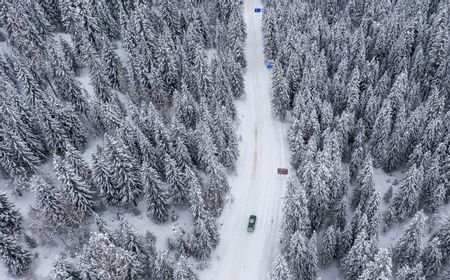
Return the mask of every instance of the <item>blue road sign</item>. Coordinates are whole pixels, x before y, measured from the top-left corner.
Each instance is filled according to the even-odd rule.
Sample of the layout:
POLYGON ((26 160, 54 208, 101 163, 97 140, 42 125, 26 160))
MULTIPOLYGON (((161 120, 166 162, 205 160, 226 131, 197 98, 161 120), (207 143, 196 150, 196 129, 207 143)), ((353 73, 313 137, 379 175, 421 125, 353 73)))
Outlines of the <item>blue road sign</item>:
POLYGON ((255 13, 261 13, 262 12, 262 8, 255 8, 255 13))
POLYGON ((271 61, 267 61, 266 63, 266 67, 269 71, 270 70, 273 68, 273 62, 271 61))

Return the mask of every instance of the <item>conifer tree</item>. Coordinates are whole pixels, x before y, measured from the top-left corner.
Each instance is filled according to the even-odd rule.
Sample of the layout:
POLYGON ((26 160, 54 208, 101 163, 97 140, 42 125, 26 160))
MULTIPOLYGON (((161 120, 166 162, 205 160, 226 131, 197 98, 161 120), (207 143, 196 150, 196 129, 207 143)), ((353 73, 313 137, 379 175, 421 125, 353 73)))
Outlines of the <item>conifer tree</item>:
POLYGON ((219 240, 219 236, 216 222, 208 211, 203 210, 199 216, 194 222, 193 236, 193 240, 190 242, 194 242, 194 256, 200 259, 204 259, 208 257, 211 253, 213 249, 215 249, 218 244, 219 240))
POLYGON ((107 77, 110 85, 112 89, 119 90, 119 91, 126 90, 126 80, 125 71, 119 58, 113 49, 110 42, 105 38, 103 38, 103 46, 102 50, 103 50, 101 58, 105 68, 104 70, 107 77))
POLYGON ((423 274, 426 279, 434 279, 443 268, 443 264, 444 258, 441 251, 442 244, 441 243, 439 237, 435 236, 430 242, 424 249, 421 255, 420 260, 423 266, 423 274))
POLYGON ((173 157, 166 153, 164 156, 164 171, 166 179, 170 186, 169 193, 172 198, 174 203, 178 204, 182 204, 185 200, 187 196, 184 177, 182 171, 173 157))
POLYGON ((413 267, 407 266, 409 265, 404 266, 398 270, 396 276, 396 280, 423 280, 427 279, 423 276, 422 271, 423 267, 421 263, 419 263, 413 267))
POLYGON ((29 270, 31 266, 32 260, 30 252, 20 244, 18 240, 11 235, 7 235, 3 233, 0 233, 0 257, 3 261, 7 269, 9 274, 13 276, 21 276, 25 274, 29 270))
POLYGON ((391 279, 391 268, 392 266, 390 252, 386 249, 380 249, 378 253, 375 256, 374 260, 368 264, 363 273, 359 276, 358 280, 384 280, 391 279))
POLYGON ((176 280, 197 280, 199 279, 197 275, 195 275, 195 274, 192 268, 191 268, 187 258, 186 257, 182 255, 177 262, 175 266, 173 279, 176 280))
POLYGON ((142 272, 142 265, 139 261, 136 256, 117 246, 112 243, 105 234, 99 233, 91 233, 88 244, 84 246, 82 254, 80 256, 79 264, 82 276, 82 279, 140 279, 142 272))
POLYGON ((174 270, 175 270, 173 262, 169 257, 167 253, 168 252, 158 252, 154 267, 153 275, 155 279, 167 280, 171 280, 174 279, 174 270))
POLYGON ((146 246, 144 238, 137 232, 135 228, 128 223, 127 220, 121 218, 119 229, 117 229, 114 235, 114 241, 115 245, 124 249, 133 256, 137 257, 136 258, 136 266, 142 268, 143 274, 147 266, 148 268, 148 259, 150 255, 146 246))
POLYGON ((53 163, 58 182, 59 182, 60 186, 66 195, 66 199, 71 208, 69 211, 73 211, 71 215, 70 215, 76 223, 80 223, 88 215, 93 212, 94 200, 94 193, 91 189, 91 185, 87 182, 76 173, 74 168, 64 159, 57 155, 54 155, 54 159, 53 163))
POLYGON ((369 264, 373 259, 375 254, 375 248, 373 242, 368 238, 367 234, 364 229, 358 235, 353 245, 348 253, 342 261, 341 266, 346 280, 356 280, 362 274, 369 264))
POLYGON ((401 220, 409 216, 417 211, 419 206, 419 198, 422 187, 423 179, 423 168, 420 166, 418 169, 415 164, 409 168, 403 180, 400 185, 398 193, 395 194, 392 204, 389 209, 391 209, 395 214, 397 219, 401 220))
POLYGON ((140 174, 138 164, 122 141, 116 137, 112 136, 107 136, 105 139, 105 147, 103 152, 109 172, 108 173, 112 184, 105 184, 106 187, 112 187, 112 189, 107 189, 103 191, 103 195, 105 195, 106 200, 113 205, 126 206, 136 206, 136 200, 142 191, 142 188, 140 180, 140 174))
POLYGON ((62 194, 58 190, 54 185, 44 178, 37 175, 35 175, 32 180, 32 189, 34 193, 35 203, 36 209, 43 220, 47 223, 51 225, 57 229, 64 226, 65 220, 66 210, 64 206, 62 194))
POLYGON ((297 182, 289 180, 288 182, 286 195, 284 199, 283 211, 282 236, 282 240, 285 245, 288 246, 289 237, 297 231, 300 231, 307 235, 310 234, 311 229, 310 226, 309 215, 307 206, 307 202, 303 188, 299 187, 297 182))
POLYGON ((65 159, 67 163, 68 164, 74 169, 75 173, 79 175, 80 177, 88 182, 90 182, 92 173, 89 166, 85 160, 83 158, 81 152, 68 142, 65 145, 66 150, 64 156, 65 159))
POLYGON ((302 268, 301 263, 303 254, 306 250, 306 239, 304 235, 301 231, 297 231, 290 236, 288 251, 286 253, 286 258, 288 261, 289 266, 293 275, 294 279, 300 279, 302 275, 302 268))
POLYGON ((19 211, 15 207, 8 199, 5 193, 0 193, 0 233, 9 235, 16 234, 20 234, 22 231, 22 222, 23 218, 19 211))
POLYGON ((294 279, 290 271, 290 269, 286 260, 281 253, 276 259, 274 264, 273 271, 271 274, 270 279, 273 280, 290 280, 294 279))
POLYGON ((77 268, 62 257, 58 256, 54 264, 52 271, 49 273, 48 280, 76 280, 80 279, 80 274, 77 268))
POLYGON ((85 113, 87 110, 87 95, 85 91, 82 87, 80 83, 74 78, 72 73, 70 69, 59 50, 55 48, 50 48, 50 52, 52 56, 51 64, 53 69, 53 76, 55 83, 56 89, 58 93, 63 99, 72 103, 77 111, 85 113))
POLYGON ((289 109, 290 104, 289 91, 289 86, 280 63, 275 63, 275 67, 274 72, 272 88, 273 93, 272 100, 272 108, 275 116, 281 120, 284 120, 289 109))
POLYGON ((149 210, 151 217, 155 220, 159 222, 164 222, 168 220, 170 206, 169 202, 169 198, 165 191, 162 187, 162 182, 156 170, 151 167, 147 164, 143 164, 141 175, 141 179, 144 190, 145 196, 148 204, 147 209, 149 210))
POLYGON ((323 235, 322 246, 320 251, 321 259, 321 264, 326 265, 336 257, 338 243, 338 235, 333 225, 326 230, 324 236, 323 235))
POLYGON ((426 219, 424 213, 420 210, 414 217, 411 221, 408 227, 404 233, 402 237, 395 245, 393 249, 393 260, 396 264, 400 266, 407 265, 413 265, 420 255, 421 249, 421 241, 426 219))
POLYGON ((352 205, 355 209, 359 205, 365 208, 366 201, 375 191, 375 186, 373 180, 373 173, 371 159, 368 155, 364 161, 364 165, 359 172, 357 179, 357 184, 353 192, 352 205))

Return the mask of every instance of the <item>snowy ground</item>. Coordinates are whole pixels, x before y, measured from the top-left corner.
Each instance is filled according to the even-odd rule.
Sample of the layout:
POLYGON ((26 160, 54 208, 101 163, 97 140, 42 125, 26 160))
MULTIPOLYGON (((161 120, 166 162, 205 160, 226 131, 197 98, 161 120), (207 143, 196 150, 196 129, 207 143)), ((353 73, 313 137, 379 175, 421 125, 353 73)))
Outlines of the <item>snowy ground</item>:
POLYGON ((245 85, 246 95, 245 99, 237 104, 240 120, 239 134, 243 137, 240 146, 240 157, 238 162, 237 175, 230 178, 232 199, 219 220, 222 225, 220 233, 221 240, 219 246, 214 253, 209 269, 200 272, 201 279, 208 280, 231 279, 235 280, 244 279, 267 279, 274 258, 278 252, 279 229, 282 215, 281 211, 283 190, 286 184, 286 178, 276 174, 276 167, 288 167, 289 158, 286 137, 287 127, 273 118, 271 112, 271 74, 265 67, 263 51, 262 20, 260 13, 254 13, 254 8, 262 6, 260 0, 246 0, 244 4, 244 15, 248 33, 246 48, 247 67, 245 77, 245 85), (256 228, 254 232, 249 234, 246 230, 250 214, 257 214, 256 228))

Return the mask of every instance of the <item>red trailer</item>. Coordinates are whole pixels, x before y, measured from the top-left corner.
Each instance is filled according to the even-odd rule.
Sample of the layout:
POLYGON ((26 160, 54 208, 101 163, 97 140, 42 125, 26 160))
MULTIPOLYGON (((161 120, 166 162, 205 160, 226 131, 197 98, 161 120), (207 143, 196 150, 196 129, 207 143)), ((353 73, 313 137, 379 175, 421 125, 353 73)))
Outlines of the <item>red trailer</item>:
POLYGON ((277 171, 278 174, 283 175, 288 175, 288 169, 286 168, 278 168, 277 171))

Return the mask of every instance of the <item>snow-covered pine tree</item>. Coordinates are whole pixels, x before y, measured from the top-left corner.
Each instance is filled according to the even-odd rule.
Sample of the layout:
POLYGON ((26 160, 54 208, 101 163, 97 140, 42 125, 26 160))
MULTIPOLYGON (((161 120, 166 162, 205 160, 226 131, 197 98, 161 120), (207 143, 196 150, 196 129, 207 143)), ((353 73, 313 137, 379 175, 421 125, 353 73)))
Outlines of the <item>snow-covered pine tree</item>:
POLYGON ((314 230, 319 229, 322 225, 325 219, 329 212, 330 202, 330 196, 329 189, 327 188, 325 180, 320 176, 315 176, 312 180, 312 185, 311 192, 308 198, 308 209, 310 217, 311 224, 311 228, 314 230))
POLYGON ((399 241, 395 245, 393 249, 393 259, 394 263, 400 267, 406 265, 412 265, 416 262, 420 255, 421 249, 421 241, 424 228, 425 227, 426 217, 423 212, 424 211, 419 211, 410 222, 408 227, 399 241))
POLYGON ((211 172, 208 180, 205 184, 204 196, 204 200, 207 210, 216 217, 220 216, 225 205, 225 197, 229 190, 229 185, 227 180, 226 175, 223 169, 219 164, 214 164, 216 165, 211 167, 211 172))
POLYGON ((85 219, 85 217, 92 213, 94 204, 94 192, 88 182, 77 173, 72 165, 68 163, 65 159, 55 154, 53 162, 56 176, 60 186, 66 195, 65 199, 68 205, 72 208, 67 210, 71 212, 70 216, 75 223, 79 223, 85 219))
POLYGON ((315 232, 314 232, 309 240, 308 239, 307 246, 307 251, 303 254, 302 259, 303 257, 302 264, 302 272, 303 276, 302 279, 309 280, 313 280, 317 278, 318 269, 318 265, 317 242, 317 236, 315 232))
POLYGON ((80 177, 87 182, 91 182, 92 172, 88 164, 83 158, 82 153, 78 150, 72 145, 68 142, 66 142, 65 147, 66 149, 64 154, 64 158, 67 164, 69 164, 80 177))
POLYGON ((118 105, 113 102, 109 103, 104 103, 103 101, 96 99, 91 99, 89 104, 90 106, 90 113, 89 117, 91 118, 95 128, 96 128, 99 133, 108 132, 117 129, 121 127, 123 122, 123 115, 118 105))
POLYGON ((198 218, 194 222, 194 227, 192 237, 191 244, 193 244, 193 255, 199 259, 204 259, 210 256, 212 252, 217 246, 219 242, 219 235, 217 225, 215 220, 209 212, 205 210, 202 210, 198 218))
POLYGON ((170 205, 169 198, 167 194, 165 189, 163 189, 162 182, 156 170, 154 169, 146 163, 142 164, 141 177, 141 181, 143 186, 145 197, 147 201, 147 207, 153 220, 161 223, 167 221, 169 217, 169 213, 170 205))
POLYGON ((16 208, 14 204, 10 202, 5 193, 0 193, 0 233, 8 235, 18 235, 21 233, 23 228, 22 224, 23 218, 20 212, 16 208))
POLYGON ((292 280, 294 279, 291 272, 287 262, 285 258, 282 254, 279 254, 275 261, 273 266, 273 270, 270 276, 270 280, 292 280))
POLYGON ((77 280, 81 279, 80 274, 77 268, 71 263, 67 261, 67 260, 60 256, 59 255, 54 263, 53 269, 50 272, 47 279, 50 280, 77 280))
POLYGON ((199 112, 198 105, 195 101, 184 80, 181 80, 181 89, 174 92, 173 97, 173 103, 175 114, 178 120, 184 124, 187 128, 191 128, 197 123, 199 116, 199 112))
POLYGON ((8 273, 13 276, 21 276, 25 274, 31 267, 32 259, 31 253, 22 245, 19 242, 15 237, 0 232, 0 258, 3 259, 5 266, 8 270, 8 273))
POLYGON ((63 100, 67 101, 73 104, 75 108, 78 112, 86 113, 88 105, 87 94, 86 92, 79 82, 73 77, 73 74, 59 49, 51 47, 49 47, 49 51, 52 58, 51 63, 54 83, 55 83, 57 93, 61 96, 63 100))
POLYGON ((447 191, 445 185, 441 176, 442 164, 443 160, 440 156, 435 153, 430 163, 424 171, 424 178, 422 191, 421 196, 421 201, 424 208, 430 212, 436 212, 440 206, 444 203, 446 192, 447 191))
POLYGON ((171 259, 170 258, 167 252, 158 252, 154 267, 154 269, 152 272, 154 279, 163 280, 172 280, 174 279, 174 275, 175 265, 171 259))
POLYGON ((356 280, 362 274, 369 264, 373 259, 376 252, 376 248, 372 240, 369 239, 367 234, 364 229, 358 235, 353 245, 347 255, 343 259, 341 263, 341 268, 343 271, 346 280, 356 280))
POLYGON ((106 38, 102 38, 103 43, 101 59, 105 68, 105 73, 109 81, 111 88, 116 90, 123 91, 127 90, 126 84, 127 86, 127 75, 118 55, 115 52, 110 41, 106 38))
POLYGON ((404 162, 407 153, 409 149, 409 135, 405 133, 407 124, 406 123, 406 112, 405 105, 403 104, 396 116, 395 122, 393 126, 393 129, 391 137, 385 148, 384 161, 383 165, 385 170, 390 171, 395 169, 404 162))
POLYGON ((107 67, 105 67, 105 62, 101 61, 97 54, 94 53, 89 55, 89 62, 88 62, 91 81, 92 86, 93 86, 96 97, 103 102, 108 103, 113 100, 113 94, 111 90, 111 83, 106 71, 110 69, 107 67))
POLYGON ((320 255, 321 263, 324 265, 326 265, 334 259, 337 255, 338 238, 338 234, 335 229, 333 225, 332 225, 327 228, 327 229, 324 234, 320 251, 320 255))
POLYGON ((306 249, 306 239, 304 235, 301 231, 295 231, 290 237, 288 249, 285 253, 285 256, 288 263, 288 266, 295 280, 296 279, 301 279, 302 275, 302 270, 301 261, 303 260, 302 256, 306 249))
POLYGON ((337 201, 332 212, 332 220, 337 229, 343 230, 346 226, 347 222, 346 218, 347 216, 347 208, 348 202, 347 204, 347 199, 344 195, 338 202, 337 201))
POLYGON ((79 59, 81 59, 80 58, 76 56, 75 51, 70 43, 63 38, 61 36, 59 42, 66 66, 67 67, 76 75, 79 75, 79 72, 81 67, 79 59))
POLYGON ((264 50, 266 58, 270 60, 274 60, 276 56, 277 52, 277 40, 276 36, 277 30, 277 18, 275 8, 276 4, 269 0, 265 6, 265 11, 263 14, 263 19, 264 41, 264 50))
POLYGON ((394 195, 392 203, 389 209, 393 211, 396 220, 402 220, 411 215, 415 213, 418 209, 419 205, 420 193, 422 188, 423 180, 423 169, 421 165, 418 169, 414 163, 406 173, 404 178, 399 187, 399 191, 394 195))
POLYGON ((383 104, 383 106, 379 112, 375 122, 370 140, 371 146, 371 152, 375 160, 381 160, 384 156, 389 139, 389 135, 391 134, 392 118, 392 109, 391 102, 386 99, 383 104))
POLYGON ((272 89, 273 93, 272 100, 272 109, 275 116, 281 120, 285 120, 287 112, 290 108, 289 85, 287 80, 283 72, 283 68, 282 68, 280 63, 277 61, 274 65, 274 71, 272 89))
POLYGON ((45 178, 38 175, 35 175, 32 179, 31 187, 34 193, 34 197, 35 203, 34 207, 44 222, 52 226, 56 229, 64 226, 66 222, 65 219, 66 211, 62 194, 54 185, 45 178))
POLYGON ((26 139, 13 129, 7 126, 6 120, 5 123, 0 126, 0 154, 2 157, 2 161, 0 162, 1 172, 12 178, 17 177, 26 177, 30 172, 34 172, 41 161, 39 157, 33 149, 33 147, 28 144, 26 139))
POLYGON ((296 231, 302 231, 305 235, 309 235, 311 232, 307 202, 303 188, 299 186, 296 180, 292 179, 288 181, 286 194, 284 199, 283 210, 282 236, 281 238, 283 246, 288 247, 290 238, 296 231))
POLYGON ((427 279, 423 276, 422 269, 423 271, 423 266, 420 262, 413 267, 411 267, 407 265, 400 268, 397 272, 396 276, 396 280, 423 280, 427 279))
POLYGON ((113 241, 115 245, 124 249, 131 255, 136 257, 135 263, 137 267, 141 267, 144 273, 149 266, 149 262, 150 252, 148 252, 148 248, 143 237, 139 234, 133 226, 129 224, 127 220, 121 218, 120 224, 114 235, 113 241))
POLYGON ((136 201, 142 190, 140 179, 140 172, 138 164, 121 139, 113 135, 107 135, 105 138, 105 145, 102 154, 104 155, 105 163, 110 171, 108 173, 110 177, 111 183, 105 186, 112 186, 112 190, 108 190, 104 193, 106 196, 106 200, 113 205, 126 206, 136 206, 136 201))
POLYGON ((392 263, 390 253, 390 251, 386 249, 380 249, 378 253, 375 256, 374 260, 367 265, 363 272, 359 277, 358 280, 386 280, 391 279, 391 271, 392 263))
POLYGON ((438 236, 435 236, 423 250, 421 255, 420 260, 423 266, 423 274, 426 279, 434 279, 443 268, 444 261, 444 257, 441 250, 442 245, 440 240, 438 236))
POLYGON ((175 204, 183 204, 187 196, 185 185, 185 179, 183 173, 175 159, 170 155, 167 152, 164 156, 164 171, 166 180, 169 184, 170 188, 169 189, 169 193, 172 200, 175 204))
POLYGON ((176 280, 196 280, 200 279, 198 277, 194 272, 189 262, 189 261, 186 257, 182 255, 178 260, 175 266, 174 270, 173 279, 176 280))
POLYGON ((359 172, 357 176, 356 185, 353 191, 352 202, 352 206, 355 208, 361 205, 364 209, 366 202, 375 191, 375 185, 373 179, 373 175, 372 160, 370 156, 366 156, 363 167, 359 172))
POLYGON ((121 248, 114 245, 105 234, 93 232, 90 237, 88 243, 84 246, 83 251, 79 257, 79 265, 82 277, 82 279, 103 279, 107 280, 120 279, 139 279, 142 277, 143 269, 142 265, 135 255, 133 255, 121 248))

